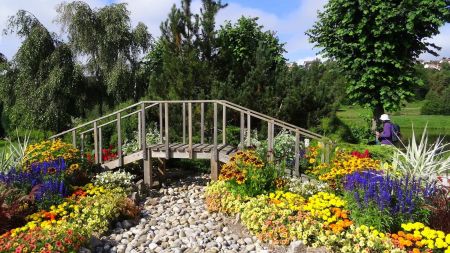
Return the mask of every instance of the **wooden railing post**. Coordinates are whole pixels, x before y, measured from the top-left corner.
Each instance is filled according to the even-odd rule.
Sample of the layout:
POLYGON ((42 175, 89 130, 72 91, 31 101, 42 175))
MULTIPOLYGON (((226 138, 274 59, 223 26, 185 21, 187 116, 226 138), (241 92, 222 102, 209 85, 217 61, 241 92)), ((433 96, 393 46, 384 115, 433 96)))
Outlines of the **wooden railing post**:
POLYGON ((188 104, 188 143, 189 147, 188 148, 189 154, 189 158, 192 159, 193 157, 193 143, 192 136, 193 132, 192 127, 192 104, 190 101, 188 104))
POLYGON ((294 173, 295 176, 300 176, 299 166, 299 162, 300 142, 300 135, 298 129, 295 134, 295 150, 294 148, 295 156, 294 173))
POLYGON ((141 136, 140 144, 141 142, 141 149, 143 153, 143 158, 144 160, 147 159, 147 154, 146 131, 146 126, 145 107, 145 103, 142 103, 141 107, 140 118, 140 127, 139 132, 141 133, 140 138, 141 136))
POLYGON ((142 141, 141 132, 141 115, 140 113, 136 114, 138 115, 138 124, 137 128, 138 134, 137 140, 138 142, 138 146, 141 147, 141 139, 142 141))
POLYGON ((247 146, 250 147, 251 145, 251 116, 249 111, 247 114, 247 138, 248 136, 247 142, 247 146))
POLYGON ((184 103, 182 103, 182 124, 183 134, 183 138, 182 142, 185 143, 186 143, 186 104, 184 103))
POLYGON ((244 137, 245 119, 244 114, 242 111, 240 114, 240 144, 242 147, 240 148, 244 149, 245 144, 244 143, 244 137))
POLYGON ((97 121, 94 121, 93 126, 94 132, 93 130, 94 140, 94 158, 95 164, 98 164, 99 162, 99 157, 98 140, 98 134, 97 121))
POLYGON ((81 136, 81 146, 80 144, 81 148, 81 153, 83 157, 84 153, 84 133, 82 133, 81 136))
POLYGON ((204 102, 200 103, 200 119, 201 117, 200 122, 200 140, 201 144, 204 144, 204 130, 205 132, 204 123, 204 103, 202 103, 204 102))
POLYGON ((100 126, 98 129, 98 133, 99 149, 98 155, 99 157, 99 162, 102 163, 103 163, 103 159, 102 154, 103 156, 102 149, 103 145, 102 134, 102 129, 100 126))
POLYGON ((217 138, 218 118, 217 108, 217 104, 215 101, 214 106, 214 116, 213 114, 214 119, 213 128, 214 128, 213 133, 213 148, 211 156, 211 179, 213 180, 217 180, 218 178, 218 152, 217 148, 218 142, 217 138))
POLYGON ((222 109, 223 107, 222 114, 223 112, 222 119, 222 144, 225 145, 226 143, 226 106, 224 103, 222 109))
POLYGON ((72 133, 72 143, 75 149, 76 147, 77 149, 76 136, 76 130, 73 130, 72 133))
POLYGON ((331 143, 327 141, 325 145, 325 153, 326 151, 325 155, 326 153, 325 158, 325 162, 328 163, 330 162, 331 145, 331 143))
POLYGON ((163 104, 161 103, 159 103, 159 118, 160 134, 160 144, 164 143, 163 142, 163 104))
POLYGON ((325 154, 324 156, 325 148, 324 143, 321 141, 319 141, 318 144, 320 146, 323 148, 323 152, 321 152, 321 163, 324 163, 325 161, 325 154))
POLYGON ((123 165, 122 147, 122 141, 121 124, 121 114, 119 111, 117 114, 117 136, 118 134, 117 154, 119 161, 119 167, 122 167, 123 165))
POLYGON ((165 130, 165 145, 166 155, 166 159, 169 159, 170 155, 169 144, 169 104, 166 102, 164 106, 164 116, 165 126, 164 124, 165 130))
POLYGON ((273 161, 274 156, 273 152, 273 148, 274 142, 273 144, 274 138, 274 125, 273 120, 272 120, 268 122, 268 159, 269 161, 273 161))

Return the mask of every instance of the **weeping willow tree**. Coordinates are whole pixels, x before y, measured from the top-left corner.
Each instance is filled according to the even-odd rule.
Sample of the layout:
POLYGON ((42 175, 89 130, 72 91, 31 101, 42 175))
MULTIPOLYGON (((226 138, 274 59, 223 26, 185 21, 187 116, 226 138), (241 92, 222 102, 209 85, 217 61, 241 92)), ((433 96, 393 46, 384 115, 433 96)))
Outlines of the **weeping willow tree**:
POLYGON ((3 31, 7 34, 16 33, 23 41, 18 51, 12 60, 11 64, 3 65, 3 70, 1 76, 1 96, 4 108, 11 128, 42 129, 59 131, 70 125, 71 119, 77 112, 74 94, 78 88, 80 76, 76 69, 71 51, 68 45, 57 39, 55 35, 49 32, 34 15, 21 9, 16 15, 9 18, 7 28, 3 31))
MULTIPOLYGON (((141 56, 149 50, 151 45, 151 36, 147 28, 143 23, 138 23, 135 28, 131 28, 130 15, 125 3, 108 5, 98 9, 93 9, 87 4, 81 1, 76 1, 68 3, 63 3, 57 6, 58 15, 57 22, 61 24, 69 39, 68 44, 76 56, 84 57, 86 60, 83 66, 85 71, 95 78, 95 102, 101 105, 105 102, 117 104, 128 99, 137 100, 144 95, 146 88, 145 76, 140 72, 141 56)), ((103 111, 100 106, 100 114, 103 111)))

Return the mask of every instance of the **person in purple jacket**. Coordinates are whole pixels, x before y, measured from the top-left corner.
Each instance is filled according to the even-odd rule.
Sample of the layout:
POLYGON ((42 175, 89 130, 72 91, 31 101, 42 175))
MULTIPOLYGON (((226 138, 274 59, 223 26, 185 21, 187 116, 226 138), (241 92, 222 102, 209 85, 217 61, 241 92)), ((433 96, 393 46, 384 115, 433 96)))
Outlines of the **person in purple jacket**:
POLYGON ((393 145, 392 140, 392 131, 393 127, 388 115, 386 114, 382 114, 380 118, 383 124, 383 132, 381 133, 377 131, 376 130, 376 135, 377 139, 381 142, 382 145, 393 145))

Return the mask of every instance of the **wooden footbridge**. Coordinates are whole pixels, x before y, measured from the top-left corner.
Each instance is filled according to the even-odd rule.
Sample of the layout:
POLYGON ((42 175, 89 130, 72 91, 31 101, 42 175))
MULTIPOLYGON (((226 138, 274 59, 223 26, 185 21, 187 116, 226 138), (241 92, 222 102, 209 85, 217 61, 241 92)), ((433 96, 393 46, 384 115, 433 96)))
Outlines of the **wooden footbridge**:
POLYGON ((144 182, 149 185, 153 185, 153 158, 157 158, 160 164, 159 170, 165 170, 165 161, 171 158, 186 159, 209 159, 211 163, 211 179, 216 181, 219 171, 219 162, 226 163, 230 157, 240 149, 252 146, 251 131, 258 126, 267 125, 268 160, 273 159, 274 133, 284 129, 295 135, 295 151, 294 174, 299 170, 299 153, 301 146, 305 139, 313 139, 322 140, 322 136, 307 130, 224 100, 190 100, 188 101, 143 101, 50 137, 50 139, 61 138, 71 141, 75 147, 80 148, 82 153, 89 153, 93 150, 95 162, 105 168, 112 169, 134 162, 143 161, 144 166, 144 182), (123 154, 122 149, 124 138, 123 124, 134 124, 138 134, 138 150, 130 154, 123 154), (239 145, 230 145, 227 141, 227 124, 234 124, 239 126, 239 145), (117 145, 117 155, 114 160, 104 161, 102 147, 109 146, 112 142, 117 145), (160 137, 157 143, 147 143, 146 138, 147 131, 152 123, 159 128, 160 137), (111 140, 105 140, 105 135, 109 135, 111 140), (195 136, 194 130, 199 131, 195 136), (207 137, 204 132, 209 133, 207 137))

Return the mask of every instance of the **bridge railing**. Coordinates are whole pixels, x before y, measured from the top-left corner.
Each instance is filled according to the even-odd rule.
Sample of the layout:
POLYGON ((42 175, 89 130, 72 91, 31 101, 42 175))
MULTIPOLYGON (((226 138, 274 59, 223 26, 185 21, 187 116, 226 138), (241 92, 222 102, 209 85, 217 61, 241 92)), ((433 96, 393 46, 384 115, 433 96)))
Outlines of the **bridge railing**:
MULTIPOLYGON (((160 144, 164 144, 166 151, 169 150, 169 145, 171 137, 170 132, 169 108, 176 106, 181 107, 182 120, 181 124, 182 132, 181 138, 183 143, 188 145, 189 158, 192 158, 193 150, 193 107, 195 107, 197 113, 200 117, 199 121, 200 127, 200 143, 203 144, 206 142, 205 134, 206 130, 205 111, 205 106, 212 106, 212 133, 209 139, 209 143, 213 145, 211 161, 218 162, 218 155, 219 129, 222 131, 221 141, 223 145, 227 143, 227 115, 235 116, 238 115, 239 127, 239 139, 241 146, 251 146, 252 123, 255 119, 267 124, 268 159, 273 161, 274 155, 273 151, 276 128, 287 130, 295 134, 295 154, 294 171, 298 171, 299 165, 299 155, 301 143, 301 138, 305 138, 319 140, 324 140, 323 136, 280 120, 224 100, 170 100, 168 101, 143 101, 132 105, 60 133, 50 137, 50 139, 61 138, 70 135, 74 146, 80 148, 83 153, 85 148, 84 144, 86 138, 93 139, 94 163, 102 163, 102 147, 104 143, 102 131, 105 127, 115 126, 117 135, 117 156, 119 160, 119 166, 123 165, 123 158, 122 147, 123 143, 122 126, 122 121, 127 118, 137 115, 137 128, 139 148, 138 152, 143 152, 144 159, 146 159, 147 151, 146 135, 147 131, 147 116, 150 110, 155 110, 152 115, 157 115, 159 122, 155 122, 159 129, 160 135, 160 144), (219 126, 219 118, 221 118, 221 126, 219 126), (222 115, 218 115, 220 110, 222 115)), ((330 144, 325 141, 325 155, 321 158, 328 161, 330 144)), ((170 152, 166 152, 167 160, 170 152)))

